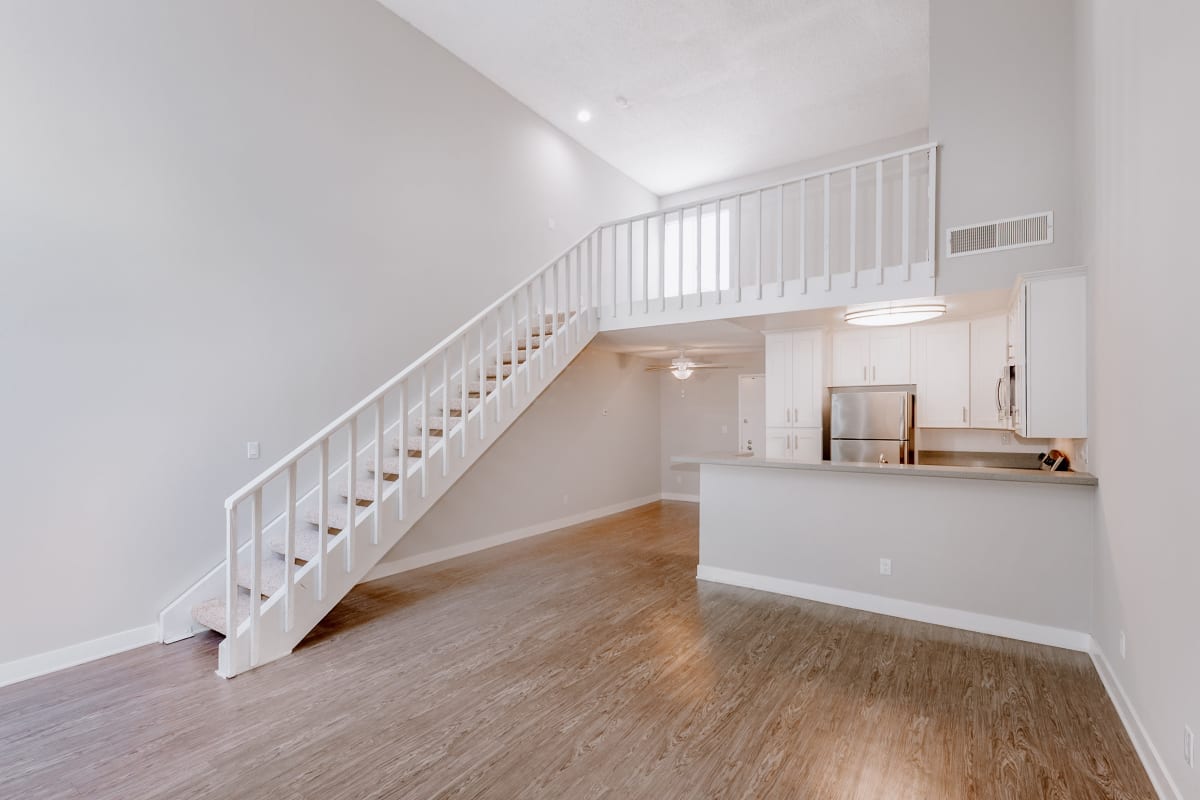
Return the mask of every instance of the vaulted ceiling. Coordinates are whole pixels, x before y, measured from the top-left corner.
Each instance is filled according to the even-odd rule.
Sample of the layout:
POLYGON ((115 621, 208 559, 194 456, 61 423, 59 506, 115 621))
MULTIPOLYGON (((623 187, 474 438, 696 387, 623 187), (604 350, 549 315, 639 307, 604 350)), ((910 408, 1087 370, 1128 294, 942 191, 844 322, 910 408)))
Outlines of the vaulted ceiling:
POLYGON ((379 0, 409 22, 598 155, 658 194, 667 194, 873 142, 926 127, 929 102, 929 0, 455 0, 379 0), (588 123, 577 121, 577 113, 586 107, 593 116, 588 123))

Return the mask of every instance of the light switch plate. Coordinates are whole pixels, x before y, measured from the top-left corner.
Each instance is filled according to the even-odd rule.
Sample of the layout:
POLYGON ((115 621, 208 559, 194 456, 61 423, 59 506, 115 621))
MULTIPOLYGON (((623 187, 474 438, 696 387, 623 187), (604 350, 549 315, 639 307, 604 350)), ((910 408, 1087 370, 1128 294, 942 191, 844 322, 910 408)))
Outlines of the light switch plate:
POLYGON ((879 562, 879 570, 881 575, 890 576, 892 573, 892 563, 890 558, 881 558, 879 562))
POLYGON ((246 442, 246 458, 252 460, 260 458, 260 447, 259 442, 255 441, 246 442))

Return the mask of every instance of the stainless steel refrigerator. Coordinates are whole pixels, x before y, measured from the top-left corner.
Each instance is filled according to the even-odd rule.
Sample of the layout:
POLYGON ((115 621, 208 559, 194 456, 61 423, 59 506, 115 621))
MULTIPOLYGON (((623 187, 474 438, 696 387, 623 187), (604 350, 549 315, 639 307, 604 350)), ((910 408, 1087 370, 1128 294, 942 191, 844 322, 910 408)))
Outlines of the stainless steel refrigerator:
POLYGON ((829 432, 831 461, 903 464, 914 463, 915 451, 913 444, 914 396, 912 386, 890 386, 886 387, 836 387, 830 389, 830 415, 829 432))

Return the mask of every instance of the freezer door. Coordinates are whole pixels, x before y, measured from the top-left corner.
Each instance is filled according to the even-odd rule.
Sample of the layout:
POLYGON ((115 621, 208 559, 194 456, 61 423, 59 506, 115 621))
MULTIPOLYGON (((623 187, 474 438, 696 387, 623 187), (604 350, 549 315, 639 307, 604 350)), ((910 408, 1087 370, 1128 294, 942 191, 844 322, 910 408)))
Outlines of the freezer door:
POLYGON ((908 438, 908 393, 895 391, 878 392, 866 391, 838 391, 831 394, 830 421, 830 439, 884 439, 903 440, 908 438))
POLYGON ((880 463, 881 455, 888 464, 906 464, 906 443, 902 441, 887 440, 833 439, 831 443, 831 462, 849 462, 880 463))

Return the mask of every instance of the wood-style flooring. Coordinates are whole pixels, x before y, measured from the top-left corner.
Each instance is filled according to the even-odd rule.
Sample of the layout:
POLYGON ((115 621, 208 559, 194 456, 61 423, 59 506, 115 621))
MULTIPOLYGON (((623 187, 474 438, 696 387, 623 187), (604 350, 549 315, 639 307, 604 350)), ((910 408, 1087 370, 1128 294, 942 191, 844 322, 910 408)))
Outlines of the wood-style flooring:
POLYGON ((698 509, 686 503, 659 503, 358 587, 290 657, 225 682, 214 674, 218 637, 211 633, 169 646, 154 645, 0 690, 0 798, 518 798, 1151 798, 1154 793, 1087 655, 696 581, 698 509))

